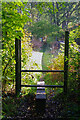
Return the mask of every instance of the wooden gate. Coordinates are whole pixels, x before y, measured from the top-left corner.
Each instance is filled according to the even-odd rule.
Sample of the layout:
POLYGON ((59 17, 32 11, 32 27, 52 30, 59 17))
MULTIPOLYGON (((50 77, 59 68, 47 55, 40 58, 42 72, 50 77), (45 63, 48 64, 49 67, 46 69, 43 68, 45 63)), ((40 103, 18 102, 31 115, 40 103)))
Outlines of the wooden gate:
POLYGON ((16 83, 16 94, 19 94, 21 90, 21 87, 49 87, 53 88, 58 87, 59 88, 63 88, 64 92, 64 94, 67 94, 67 87, 68 73, 68 57, 69 43, 69 31, 65 31, 65 44, 64 59, 64 70, 21 70, 21 38, 17 39, 16 37, 15 42, 15 54, 16 58, 15 56, 16 61, 16 65, 15 69, 16 73, 15 71, 16 83), (21 85, 21 72, 64 72, 64 85, 63 86, 59 85, 21 85))

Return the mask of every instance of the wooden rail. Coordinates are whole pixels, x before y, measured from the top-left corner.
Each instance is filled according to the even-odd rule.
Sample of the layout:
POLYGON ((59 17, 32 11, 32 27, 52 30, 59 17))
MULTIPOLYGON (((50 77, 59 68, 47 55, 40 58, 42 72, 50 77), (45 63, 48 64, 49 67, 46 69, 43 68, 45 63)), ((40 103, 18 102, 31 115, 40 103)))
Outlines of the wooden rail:
POLYGON ((64 70, 21 70, 21 72, 64 72, 64 70))
POLYGON ((63 88, 63 86, 59 85, 21 85, 21 87, 49 87, 54 88, 58 87, 59 88, 63 88))

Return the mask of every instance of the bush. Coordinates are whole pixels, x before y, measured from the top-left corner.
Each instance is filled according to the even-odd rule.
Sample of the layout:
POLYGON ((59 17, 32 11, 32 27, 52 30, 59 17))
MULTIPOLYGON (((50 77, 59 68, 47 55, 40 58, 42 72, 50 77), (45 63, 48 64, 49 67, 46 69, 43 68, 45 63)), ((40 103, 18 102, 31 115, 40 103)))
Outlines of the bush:
MULTIPOLYGON (((75 39, 79 37, 78 30, 78 28, 70 32, 69 43, 69 60, 68 67, 69 65, 68 70, 68 89, 69 91, 74 90, 76 90, 78 87, 79 71, 79 60, 80 60, 79 56, 80 54, 79 49, 79 45, 77 45, 77 42, 76 44, 75 39)), ((63 85, 64 83, 64 77, 63 73, 46 73, 44 79, 45 77, 45 82, 46 84, 55 85, 63 85)), ((57 57, 56 58, 52 58, 52 63, 47 67, 51 70, 64 70, 64 54, 63 49, 65 48, 63 48, 61 49, 62 53, 59 53, 57 57)))

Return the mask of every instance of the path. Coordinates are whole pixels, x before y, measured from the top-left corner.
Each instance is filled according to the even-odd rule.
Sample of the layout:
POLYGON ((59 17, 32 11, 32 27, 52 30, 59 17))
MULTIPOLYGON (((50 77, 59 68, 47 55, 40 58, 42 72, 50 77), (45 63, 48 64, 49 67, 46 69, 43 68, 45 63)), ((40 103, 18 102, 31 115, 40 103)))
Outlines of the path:
POLYGON ((31 55, 30 65, 33 65, 31 64, 36 63, 33 67, 35 69, 39 69, 42 70, 42 59, 43 53, 41 52, 32 51, 32 57, 31 55), (38 68, 37 67, 38 64, 38 68))
MULTIPOLYGON (((32 51, 32 56, 28 59, 30 59, 27 65, 26 64, 26 69, 29 70, 42 70, 42 60, 43 52, 32 51)), ((40 75, 41 77, 42 73, 40 72, 34 72, 33 75, 35 80, 33 81, 37 82, 37 75, 40 75)), ((25 78, 24 77, 24 79, 25 79, 25 78)))

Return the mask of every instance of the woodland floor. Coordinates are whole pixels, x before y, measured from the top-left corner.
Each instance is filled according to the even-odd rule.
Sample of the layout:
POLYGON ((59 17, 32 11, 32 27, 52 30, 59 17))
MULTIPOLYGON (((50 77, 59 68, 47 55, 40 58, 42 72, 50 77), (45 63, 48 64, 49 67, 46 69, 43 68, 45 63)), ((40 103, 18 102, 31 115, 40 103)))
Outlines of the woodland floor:
POLYGON ((4 116, 2 120, 25 120, 23 119, 28 120, 46 120, 44 119, 49 120, 60 120, 58 119, 62 120, 66 119, 67 120, 80 120, 80 117, 79 112, 77 107, 76 110, 74 110, 72 109, 78 106, 76 98, 68 98, 69 102, 69 105, 67 100, 60 97, 54 99, 54 96, 52 95, 47 95, 46 105, 45 110, 45 111, 43 114, 42 112, 40 113, 36 111, 36 102, 35 95, 31 94, 29 95, 27 95, 18 97, 14 97, 10 95, 3 97, 3 102, 4 103, 10 104, 10 106, 5 106, 9 108, 7 110, 5 107, 3 103, 3 105, 3 112, 4 110, 6 114, 4 114, 4 116), (16 108, 13 107, 16 105, 16 108))

